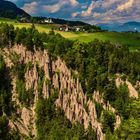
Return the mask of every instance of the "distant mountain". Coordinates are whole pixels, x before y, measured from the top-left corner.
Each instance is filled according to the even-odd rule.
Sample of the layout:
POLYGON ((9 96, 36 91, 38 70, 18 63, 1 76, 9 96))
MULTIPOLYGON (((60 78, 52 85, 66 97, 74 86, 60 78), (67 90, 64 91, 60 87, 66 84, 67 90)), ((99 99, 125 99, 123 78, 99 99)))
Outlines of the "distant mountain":
POLYGON ((120 23, 99 23, 95 25, 98 26, 102 28, 103 30, 107 30, 112 31, 117 27, 121 25, 120 23))
POLYGON ((116 29, 118 31, 139 31, 140 33, 140 22, 131 21, 133 22, 128 22, 123 24, 123 25, 118 26, 116 29))
POLYGON ((0 17, 9 18, 15 19, 17 16, 22 17, 30 17, 30 15, 23 10, 19 8, 13 3, 9 1, 1 0, 0 1, 0 17))
POLYGON ((112 31, 120 31, 118 32, 127 31, 139 31, 140 33, 140 22, 132 21, 131 22, 127 22, 122 24, 118 23, 114 23, 110 24, 105 23, 97 24, 99 26, 103 29, 109 30, 112 31))

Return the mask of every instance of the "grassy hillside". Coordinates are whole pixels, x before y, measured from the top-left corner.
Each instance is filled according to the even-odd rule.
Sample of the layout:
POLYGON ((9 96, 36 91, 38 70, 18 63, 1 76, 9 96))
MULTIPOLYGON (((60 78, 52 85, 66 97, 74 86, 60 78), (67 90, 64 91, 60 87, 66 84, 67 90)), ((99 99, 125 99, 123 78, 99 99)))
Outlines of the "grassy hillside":
POLYGON ((97 39, 104 41, 109 40, 113 43, 126 45, 130 47, 132 47, 139 48, 140 46, 140 34, 136 33, 138 34, 134 33, 133 34, 131 33, 125 33, 109 32, 96 32, 98 33, 94 33, 88 34, 90 33, 84 34, 79 34, 79 36, 71 39, 76 39, 81 41, 88 42, 92 40, 97 39))
MULTIPOLYGON (((15 20, 13 20, 5 18, 0 18, 0 22, 3 23, 13 24, 15 27, 21 28, 26 27, 27 28, 31 27, 32 24, 30 23, 20 23, 15 20)), ((36 26, 36 30, 37 28, 40 32, 44 32, 49 33, 50 30, 51 32, 51 30, 54 26, 54 25, 50 24, 47 25, 39 24, 34 25, 36 26)), ((79 34, 72 32, 67 32, 55 30, 55 32, 60 34, 64 37, 67 38, 74 39, 79 37, 79 34)), ((56 26, 58 25, 55 25, 55 27, 56 26)))
MULTIPOLYGON (((95 39, 100 39, 98 40, 106 41, 108 40, 112 42, 113 43, 126 45, 130 47, 130 49, 135 50, 136 50, 140 49, 140 33, 125 33, 109 32, 103 32, 87 33, 80 33, 70 32, 66 32, 55 30, 55 32, 61 34, 63 37, 68 38, 73 40, 77 40, 81 42, 89 42, 95 39)), ((31 23, 19 23, 14 20, 2 18, 0 18, 0 22, 8 22, 6 23, 12 24, 16 27, 22 28, 23 27, 29 28, 31 25, 31 23)), ((36 24, 36 28, 41 32, 45 32, 48 33, 54 26, 54 28, 58 25, 51 25, 53 24, 48 25, 44 25, 36 24)))

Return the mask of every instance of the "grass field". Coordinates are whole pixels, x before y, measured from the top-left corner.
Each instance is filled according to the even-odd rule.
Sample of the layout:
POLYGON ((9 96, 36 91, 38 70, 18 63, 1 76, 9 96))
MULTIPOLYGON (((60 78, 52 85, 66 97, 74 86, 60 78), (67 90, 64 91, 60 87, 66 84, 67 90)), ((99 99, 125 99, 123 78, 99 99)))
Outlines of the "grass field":
MULTIPOLYGON (((55 30, 55 32, 61 34, 63 37, 74 40, 77 40, 81 42, 87 42, 91 41, 95 39, 100 39, 98 40, 106 41, 108 40, 112 42, 113 43, 115 43, 129 46, 131 50, 140 50, 140 33, 126 33, 110 32, 103 32, 87 33, 80 33, 70 32, 66 32, 55 30)), ((27 28, 31 27, 31 23, 20 23, 16 22, 16 20, 7 19, 3 18, 0 18, 0 22, 9 23, 7 24, 12 24, 16 27, 23 28, 21 27, 25 27, 27 28)), ((50 24, 51 25, 36 24, 36 29, 40 31, 40 32, 44 32, 48 33, 51 29, 53 27, 57 26, 56 24, 55 26, 50 24)))
MULTIPOLYGON (((15 28, 16 27, 21 28, 26 27, 27 28, 31 27, 32 24, 30 23, 22 23, 16 22, 16 20, 7 19, 1 18, 0 19, 0 23, 4 23, 13 24, 15 28)), ((46 25, 40 24, 35 24, 36 28, 39 32, 42 32, 49 33, 50 30, 51 32, 51 30, 54 26, 50 24, 46 25)), ((55 29, 55 33, 58 33, 62 35, 63 37, 68 38, 75 38, 79 36, 75 33, 73 32, 67 32, 56 30, 55 29)))
POLYGON ((109 32, 99 32, 95 33, 87 34, 82 34, 77 37, 71 39, 76 39, 81 41, 88 42, 92 40, 97 39, 104 41, 109 40, 113 43, 121 44, 126 45, 130 47, 140 47, 140 34, 132 33, 125 33, 109 32))

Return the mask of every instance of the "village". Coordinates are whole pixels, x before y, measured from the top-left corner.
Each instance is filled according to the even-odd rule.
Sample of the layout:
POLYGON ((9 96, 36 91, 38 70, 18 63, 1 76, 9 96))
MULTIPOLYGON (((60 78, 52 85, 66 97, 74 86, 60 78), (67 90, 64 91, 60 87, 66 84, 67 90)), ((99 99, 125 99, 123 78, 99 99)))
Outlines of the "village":
MULTIPOLYGON (((94 32, 98 32, 102 31, 101 28, 98 27, 93 25, 87 25, 89 24, 85 25, 75 24, 72 25, 68 23, 70 22, 65 23, 65 21, 64 23, 62 19, 62 22, 61 19, 44 18, 42 17, 34 17, 30 19, 23 17, 21 18, 19 18, 18 21, 22 23, 31 23, 38 24, 49 25, 53 25, 56 31, 57 30, 67 32, 90 32, 88 33, 94 32), (57 20, 60 20, 58 23, 57 24, 57 20)), ((72 21, 75 22, 76 24, 76 21, 72 21)))

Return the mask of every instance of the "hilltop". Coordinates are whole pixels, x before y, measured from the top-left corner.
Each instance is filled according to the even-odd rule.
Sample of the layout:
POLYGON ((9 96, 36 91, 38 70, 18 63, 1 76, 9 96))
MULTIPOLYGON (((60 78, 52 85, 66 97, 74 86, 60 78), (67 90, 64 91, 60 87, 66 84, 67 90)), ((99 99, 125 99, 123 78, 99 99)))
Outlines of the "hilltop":
POLYGON ((1 0, 0 1, 0 17, 11 18, 12 19, 16 19, 18 17, 28 17, 29 19, 30 15, 23 10, 19 8, 13 3, 9 1, 1 0))

